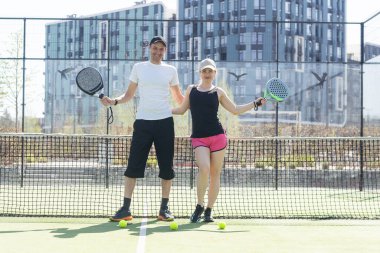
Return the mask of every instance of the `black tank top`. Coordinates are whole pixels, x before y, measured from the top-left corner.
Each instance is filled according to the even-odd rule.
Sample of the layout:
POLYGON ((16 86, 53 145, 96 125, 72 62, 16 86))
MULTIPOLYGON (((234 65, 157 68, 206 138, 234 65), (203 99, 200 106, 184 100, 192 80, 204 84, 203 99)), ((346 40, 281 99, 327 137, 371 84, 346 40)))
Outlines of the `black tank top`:
POLYGON ((196 138, 202 138, 216 135, 224 133, 224 130, 221 124, 217 115, 219 105, 218 94, 216 90, 204 92, 198 91, 196 87, 194 86, 191 91, 189 97, 190 103, 190 107, 192 119, 192 133, 191 137, 196 138))

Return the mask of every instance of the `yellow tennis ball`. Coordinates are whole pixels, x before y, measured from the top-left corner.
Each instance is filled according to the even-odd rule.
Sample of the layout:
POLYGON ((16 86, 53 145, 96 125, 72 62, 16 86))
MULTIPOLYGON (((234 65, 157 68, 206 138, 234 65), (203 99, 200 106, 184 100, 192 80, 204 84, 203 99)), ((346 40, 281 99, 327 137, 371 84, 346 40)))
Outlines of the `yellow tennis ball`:
POLYGON ((178 230, 178 224, 175 222, 171 222, 170 225, 170 229, 173 230, 178 230))
POLYGON ((219 229, 225 229, 226 225, 226 223, 224 222, 219 222, 218 225, 219 229))
POLYGON ((119 227, 122 228, 126 228, 128 223, 127 222, 126 220, 120 220, 119 223, 119 227))

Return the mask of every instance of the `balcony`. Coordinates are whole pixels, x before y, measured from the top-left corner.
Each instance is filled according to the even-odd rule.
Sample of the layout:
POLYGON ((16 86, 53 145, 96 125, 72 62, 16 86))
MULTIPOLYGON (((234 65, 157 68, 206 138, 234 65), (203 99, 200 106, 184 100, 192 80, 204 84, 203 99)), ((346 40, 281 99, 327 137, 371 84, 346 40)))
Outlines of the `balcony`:
POLYGON ((219 53, 223 54, 221 53, 227 53, 227 47, 225 46, 223 46, 219 48, 219 53))
POLYGON ((206 37, 213 37, 214 36, 214 32, 206 32, 206 37))
POLYGON ((141 26, 140 29, 142 31, 148 31, 149 30, 149 26, 141 26))
POLYGON ((246 45, 244 44, 237 44, 239 45, 235 45, 237 46, 235 47, 237 51, 241 51, 246 50, 246 45))
POLYGON ((212 14, 207 14, 206 19, 209 20, 213 20, 214 19, 214 15, 212 14))

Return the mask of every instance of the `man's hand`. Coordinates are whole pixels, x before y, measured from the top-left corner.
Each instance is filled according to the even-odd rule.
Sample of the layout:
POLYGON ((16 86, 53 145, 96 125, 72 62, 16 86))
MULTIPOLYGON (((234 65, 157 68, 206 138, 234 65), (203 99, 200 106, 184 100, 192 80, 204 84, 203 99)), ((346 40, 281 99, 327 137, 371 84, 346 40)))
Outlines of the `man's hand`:
POLYGON ((111 106, 115 104, 115 100, 110 98, 106 96, 104 96, 101 100, 101 102, 103 105, 108 107, 111 106))

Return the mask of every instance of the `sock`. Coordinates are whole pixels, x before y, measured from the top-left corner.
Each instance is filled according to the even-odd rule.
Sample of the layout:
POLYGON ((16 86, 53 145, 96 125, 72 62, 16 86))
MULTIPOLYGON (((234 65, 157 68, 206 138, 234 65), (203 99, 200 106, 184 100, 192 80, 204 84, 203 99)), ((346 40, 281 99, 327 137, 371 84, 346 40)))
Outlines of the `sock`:
POLYGON ((131 201, 131 199, 129 198, 124 197, 123 207, 124 207, 128 210, 129 210, 131 201))
POLYGON ((167 208, 169 199, 167 198, 162 198, 161 205, 160 209, 163 210, 165 210, 167 208))

